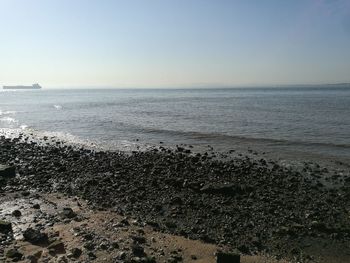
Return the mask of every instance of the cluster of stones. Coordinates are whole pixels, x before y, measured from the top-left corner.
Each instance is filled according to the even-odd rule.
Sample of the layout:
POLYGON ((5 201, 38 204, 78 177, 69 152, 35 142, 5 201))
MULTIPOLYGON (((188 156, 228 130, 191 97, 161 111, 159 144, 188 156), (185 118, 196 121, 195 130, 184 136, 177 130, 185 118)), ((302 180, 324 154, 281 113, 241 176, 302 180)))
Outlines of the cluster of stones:
POLYGON ((45 192, 61 192, 82 197, 94 207, 111 209, 121 214, 141 217, 156 230, 177 234, 187 237, 229 246, 247 254, 263 251, 285 255, 299 250, 302 239, 311 238, 330 239, 344 242, 350 240, 349 208, 350 204, 350 181, 347 173, 331 172, 316 165, 305 163, 301 170, 283 166, 273 161, 245 156, 228 160, 210 159, 207 153, 197 154, 183 148, 172 150, 161 147, 152 151, 127 153, 97 151, 58 144, 58 146, 41 146, 34 143, 10 140, 1 137, 0 163, 6 163, 16 167, 18 176, 9 180, 0 187, 4 191, 32 189, 45 192))

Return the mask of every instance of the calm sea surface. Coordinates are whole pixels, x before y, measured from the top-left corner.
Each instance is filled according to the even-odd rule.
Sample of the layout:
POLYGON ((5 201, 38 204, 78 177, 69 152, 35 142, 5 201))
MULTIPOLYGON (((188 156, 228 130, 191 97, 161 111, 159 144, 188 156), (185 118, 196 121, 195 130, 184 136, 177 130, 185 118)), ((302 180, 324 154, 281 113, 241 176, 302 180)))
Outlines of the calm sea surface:
POLYGON ((157 145, 161 141, 171 145, 182 143, 198 145, 212 145, 224 149, 234 148, 237 144, 250 142, 267 146, 282 145, 286 147, 312 147, 313 151, 350 157, 350 89, 342 88, 324 88, 310 87, 308 88, 263 88, 229 89, 169 89, 165 90, 147 89, 112 90, 100 89, 4 91, 0 91, 0 127, 2 133, 13 131, 58 136, 71 141, 99 144, 111 148, 131 148, 137 145, 157 145))

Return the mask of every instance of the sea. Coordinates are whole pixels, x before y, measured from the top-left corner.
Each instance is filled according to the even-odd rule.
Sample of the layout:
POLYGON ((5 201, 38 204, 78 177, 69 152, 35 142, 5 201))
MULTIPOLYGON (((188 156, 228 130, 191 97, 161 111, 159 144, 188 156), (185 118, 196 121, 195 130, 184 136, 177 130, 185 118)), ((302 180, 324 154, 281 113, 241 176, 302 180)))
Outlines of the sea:
POLYGON ((286 157, 303 159, 310 156, 328 159, 350 160, 350 87, 319 86, 300 87, 290 87, 171 89, 47 89, 37 90, 0 90, 0 135, 8 136, 21 133, 39 137, 47 136, 73 143, 91 145, 109 150, 128 151, 139 149, 146 149, 162 145, 173 147, 177 145, 190 145, 201 150, 211 147, 220 152, 237 151, 256 151, 262 154, 269 154, 279 158, 286 157))

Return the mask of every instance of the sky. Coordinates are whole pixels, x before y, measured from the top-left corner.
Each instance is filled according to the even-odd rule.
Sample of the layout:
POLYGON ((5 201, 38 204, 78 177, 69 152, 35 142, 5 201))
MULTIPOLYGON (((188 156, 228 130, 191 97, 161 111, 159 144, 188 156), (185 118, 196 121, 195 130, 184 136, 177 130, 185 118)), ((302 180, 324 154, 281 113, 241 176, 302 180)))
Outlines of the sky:
POLYGON ((321 84, 339 82, 350 82, 350 0, 133 0, 0 0, 0 85, 32 84, 37 82, 46 87, 146 87, 243 86, 305 84, 321 84))

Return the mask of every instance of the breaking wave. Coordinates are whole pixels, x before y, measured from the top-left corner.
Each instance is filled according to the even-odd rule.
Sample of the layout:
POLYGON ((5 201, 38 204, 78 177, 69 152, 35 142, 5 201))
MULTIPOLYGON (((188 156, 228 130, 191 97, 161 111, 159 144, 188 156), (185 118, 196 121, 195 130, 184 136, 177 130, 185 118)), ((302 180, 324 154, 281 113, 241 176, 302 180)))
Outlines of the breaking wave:
POLYGON ((54 108, 58 110, 61 110, 62 108, 62 106, 60 105, 54 105, 54 108))
POLYGON ((2 117, 4 118, 0 118, 0 122, 11 124, 16 124, 19 122, 15 119, 10 117, 2 117))

